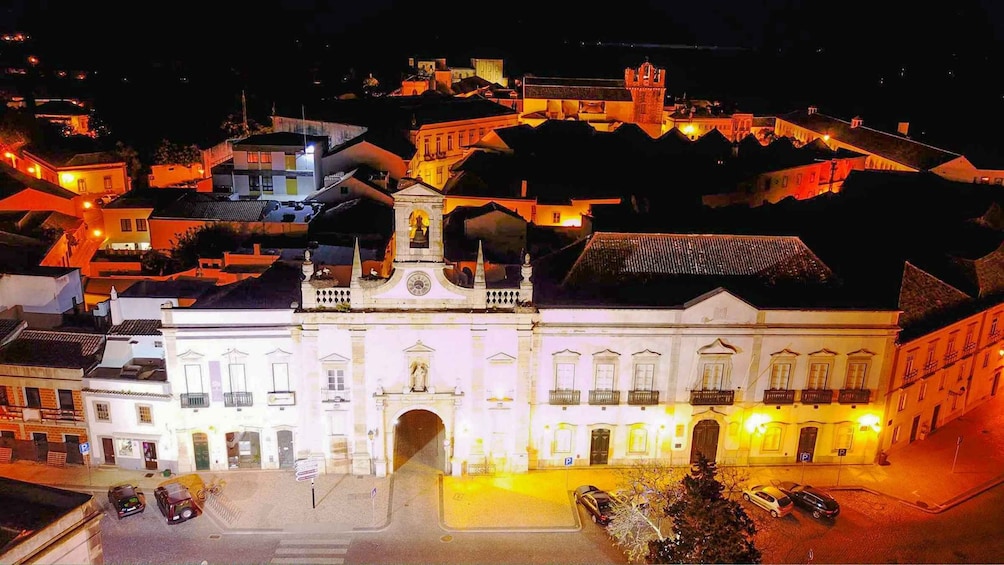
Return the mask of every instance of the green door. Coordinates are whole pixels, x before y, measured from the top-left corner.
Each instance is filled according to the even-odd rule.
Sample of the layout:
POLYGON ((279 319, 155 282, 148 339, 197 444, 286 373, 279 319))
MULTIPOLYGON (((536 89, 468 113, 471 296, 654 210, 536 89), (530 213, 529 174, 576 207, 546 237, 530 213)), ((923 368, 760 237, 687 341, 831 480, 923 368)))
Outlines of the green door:
POLYGON ((210 470, 210 453, 209 449, 208 436, 203 433, 193 433, 193 442, 196 467, 197 470, 210 470))

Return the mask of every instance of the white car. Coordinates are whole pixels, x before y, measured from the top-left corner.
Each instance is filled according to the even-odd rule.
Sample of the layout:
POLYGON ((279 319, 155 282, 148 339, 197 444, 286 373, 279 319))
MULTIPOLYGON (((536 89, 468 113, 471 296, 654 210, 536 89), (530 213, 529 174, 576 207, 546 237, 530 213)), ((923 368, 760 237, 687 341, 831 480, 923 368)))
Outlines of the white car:
POLYGON ((745 488, 742 495, 744 499, 768 511, 772 517, 778 518, 788 514, 794 509, 794 504, 790 497, 777 488, 769 485, 753 485, 745 488))

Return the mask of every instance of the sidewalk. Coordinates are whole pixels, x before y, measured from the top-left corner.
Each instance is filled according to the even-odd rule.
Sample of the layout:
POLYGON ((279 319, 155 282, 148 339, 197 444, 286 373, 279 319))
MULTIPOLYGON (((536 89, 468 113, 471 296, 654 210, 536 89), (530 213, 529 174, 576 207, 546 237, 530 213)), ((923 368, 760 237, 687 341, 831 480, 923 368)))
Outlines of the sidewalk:
MULTIPOLYGON (((892 452, 888 465, 816 465, 756 466, 749 468, 753 482, 792 481, 811 484, 826 489, 862 489, 888 496, 926 512, 942 512, 1004 481, 1004 402, 999 397, 939 429, 929 437, 892 452)), ((228 533, 294 532, 308 534, 381 530, 390 523, 390 512, 406 508, 411 501, 394 501, 394 477, 320 475, 314 483, 315 509, 312 505, 310 481, 296 482, 292 470, 276 471, 200 472, 206 482, 218 476, 227 482, 222 494, 207 500, 207 515, 228 533)), ((617 487, 617 469, 606 467, 582 467, 566 469, 533 471, 525 474, 485 477, 428 475, 429 487, 421 491, 431 501, 438 501, 440 526, 447 531, 564 531, 580 529, 579 514, 570 494, 578 485, 589 484, 611 490, 617 487)), ((1 476, 77 490, 90 490, 102 501, 108 485, 129 481, 142 487, 152 504, 152 490, 166 478, 160 473, 104 468, 65 467, 59 468, 31 462, 17 462, 0 466, 1 476)))

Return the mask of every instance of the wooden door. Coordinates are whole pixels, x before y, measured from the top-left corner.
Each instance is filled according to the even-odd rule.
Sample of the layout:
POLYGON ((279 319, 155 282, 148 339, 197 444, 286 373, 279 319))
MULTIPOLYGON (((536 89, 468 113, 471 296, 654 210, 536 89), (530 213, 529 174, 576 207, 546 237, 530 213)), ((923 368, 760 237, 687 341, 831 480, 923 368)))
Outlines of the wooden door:
POLYGON ((796 462, 808 463, 813 461, 815 444, 818 434, 818 428, 814 427, 804 427, 800 432, 798 448, 796 454, 796 462))
POLYGON ((111 465, 116 464, 113 438, 103 437, 101 438, 102 446, 102 452, 104 464, 111 465))
POLYGON ((932 418, 930 425, 930 432, 933 433, 938 427, 939 417, 941 405, 939 404, 934 407, 932 418))
POLYGON ((713 420, 701 420, 694 428, 690 461, 692 465, 697 462, 699 454, 703 454, 708 461, 716 461, 719 435, 719 424, 713 420))
POLYGON ((202 471, 210 469, 210 454, 208 438, 207 434, 203 433, 193 433, 193 448, 196 466, 196 470, 202 471))
POLYGON ((911 430, 909 440, 910 444, 916 440, 920 421, 920 415, 915 416, 912 422, 911 430))
POLYGON ((592 431, 591 436, 590 461, 590 465, 607 465, 609 453, 610 431, 607 429, 597 429, 592 431))

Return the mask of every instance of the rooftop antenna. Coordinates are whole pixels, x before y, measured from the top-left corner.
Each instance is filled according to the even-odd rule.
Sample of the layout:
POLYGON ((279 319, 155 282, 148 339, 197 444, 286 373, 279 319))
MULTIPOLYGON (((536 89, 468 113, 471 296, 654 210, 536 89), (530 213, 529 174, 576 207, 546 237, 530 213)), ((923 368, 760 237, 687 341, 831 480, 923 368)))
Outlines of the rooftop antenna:
POLYGON ((304 104, 301 104, 301 114, 302 122, 303 140, 304 150, 306 153, 307 147, 307 126, 305 116, 305 108, 304 104))
POLYGON ((242 117, 243 131, 246 136, 249 132, 247 114, 247 108, 245 90, 242 89, 242 95, 241 99, 242 105, 242 117))

